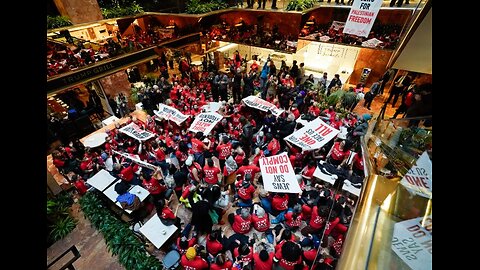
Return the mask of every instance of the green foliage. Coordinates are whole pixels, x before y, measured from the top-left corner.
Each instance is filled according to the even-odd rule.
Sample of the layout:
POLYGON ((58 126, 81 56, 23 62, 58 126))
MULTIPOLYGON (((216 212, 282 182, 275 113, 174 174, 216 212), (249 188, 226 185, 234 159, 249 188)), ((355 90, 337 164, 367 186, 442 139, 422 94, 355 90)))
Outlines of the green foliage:
POLYGON ((50 236, 53 241, 55 241, 59 240, 63 238, 71 232, 75 227, 76 225, 76 221, 70 216, 68 215, 63 218, 58 220, 52 225, 51 226, 52 229, 50 233, 50 236))
POLYGON ((80 199, 80 203, 82 210, 93 226, 103 234, 108 249, 112 254, 117 255, 120 263, 127 269, 162 269, 162 263, 156 258, 148 254, 143 243, 138 240, 137 238, 124 222, 121 221, 114 217, 93 192, 89 192, 80 199))
POLYGON ((143 7, 138 4, 134 1, 129 5, 125 5, 127 4, 121 6, 119 5, 111 7, 102 7, 101 9, 104 19, 114 18, 126 16, 130 16, 138 14, 145 12, 144 11, 143 7))
POLYGON ((186 12, 186 13, 191 14, 201 14, 210 12, 216 10, 224 9, 227 8, 227 4, 224 2, 220 0, 211 0, 208 2, 204 2, 200 0, 190 0, 187 5, 186 12))
POLYGON ((73 25, 71 21, 68 17, 64 16, 48 16, 47 14, 47 29, 51 29, 58 28, 62 27, 69 26, 73 25))
POLYGON ((330 94, 330 96, 326 97, 326 101, 329 106, 334 106, 334 108, 337 104, 342 98, 342 97, 345 93, 345 91, 340 89, 330 94))
POLYGON ((74 229, 76 224, 75 220, 71 217, 69 212, 70 206, 74 203, 71 194, 72 193, 64 192, 58 195, 53 199, 47 200, 47 222, 48 226, 47 243, 52 242, 52 243, 63 238, 74 229))
POLYGON ((316 1, 314 0, 291 0, 288 4, 285 10, 290 11, 302 11, 313 7, 316 1))

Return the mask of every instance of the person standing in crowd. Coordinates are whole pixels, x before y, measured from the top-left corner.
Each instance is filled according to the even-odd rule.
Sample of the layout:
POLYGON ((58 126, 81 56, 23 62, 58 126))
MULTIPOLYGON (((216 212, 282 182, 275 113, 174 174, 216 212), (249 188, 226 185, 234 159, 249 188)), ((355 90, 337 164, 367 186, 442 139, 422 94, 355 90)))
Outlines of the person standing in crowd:
POLYGON ((399 97, 410 84, 411 80, 411 78, 408 74, 408 73, 398 77, 393 86, 387 99, 386 103, 390 103, 391 100, 392 102, 392 108, 393 106, 394 108, 399 97), (393 97, 393 101, 392 101, 392 97, 393 97))
POLYGON ((373 83, 367 93, 365 93, 364 100, 364 108, 365 106, 368 110, 372 109, 370 107, 372 102, 374 99, 379 93, 381 86, 383 82, 383 78, 378 81, 373 83))
POLYGON ((256 9, 265 9, 266 4, 266 0, 258 0, 258 8, 256 9))
POLYGON ((232 79, 232 92, 234 103, 240 103, 240 102, 242 98, 242 91, 241 86, 242 88, 243 75, 240 67, 238 67, 235 69, 234 76, 232 79))
POLYGON ((268 56, 267 60, 264 65, 260 74, 260 83, 261 95, 262 99, 266 99, 267 87, 267 82, 270 72, 270 67, 272 62, 268 56), (270 63, 270 66, 267 64, 270 63))
POLYGON ((340 88, 342 87, 342 83, 340 79, 340 75, 339 74, 335 74, 333 79, 330 82, 327 89, 327 96, 329 96, 331 94, 332 88, 340 88))

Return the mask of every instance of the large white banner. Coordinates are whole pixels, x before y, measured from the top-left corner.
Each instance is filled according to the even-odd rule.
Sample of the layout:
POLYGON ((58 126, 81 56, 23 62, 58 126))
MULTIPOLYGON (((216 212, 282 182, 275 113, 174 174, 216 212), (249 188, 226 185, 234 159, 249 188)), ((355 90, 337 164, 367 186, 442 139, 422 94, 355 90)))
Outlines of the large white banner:
POLYGON ((291 134, 284 139, 296 145, 304 150, 314 150, 320 148, 336 136, 340 131, 330 126, 323 121, 319 117, 314 120, 309 122, 303 127, 295 132, 291 134))
POLYGON ((273 104, 265 100, 253 95, 251 95, 241 100, 246 104, 246 105, 253 108, 258 109, 265 112, 269 110, 277 117, 282 113, 284 112, 284 110, 278 108, 273 104))
POLYGON ((122 156, 133 161, 141 166, 154 170, 158 169, 160 168, 156 166, 147 162, 141 160, 138 155, 134 155, 129 153, 124 153, 113 150, 112 150, 113 152, 122 156))
POLYGON ((275 106, 273 104, 266 101, 256 96, 251 95, 241 100, 247 105, 247 106, 258 109, 265 112, 269 110, 272 106, 275 106))
POLYGON ((269 157, 260 158, 259 162, 263 180, 265 190, 272 192, 293 193, 299 193, 301 190, 296 178, 294 171, 287 153, 284 153, 277 155, 269 157))
POLYGON ((140 141, 144 141, 149 139, 153 137, 155 135, 154 134, 146 130, 144 130, 139 127, 134 123, 133 122, 128 125, 121 128, 119 131, 126 134, 131 137, 140 141))
POLYGON ((220 108, 222 104, 219 102, 210 102, 206 105, 203 105, 202 108, 205 109, 206 112, 217 112, 220 108))
POLYGON ((355 0, 351 8, 343 30, 343 34, 350 34, 364 37, 368 37, 368 36, 373 25, 383 0, 355 0))
POLYGON ((202 113, 198 114, 188 130, 195 132, 203 132, 205 136, 206 135, 210 133, 211 131, 215 126, 223 117, 223 116, 215 112, 212 112, 208 113, 202 113))
POLYGON ((168 120, 170 120, 174 122, 178 125, 179 125, 186 120, 189 116, 187 115, 182 114, 181 112, 174 108, 166 105, 164 104, 159 104, 159 109, 158 111, 154 110, 154 113, 158 116, 168 120))
POLYGON ((425 151, 418 159, 413 167, 405 174, 400 183, 408 189, 418 195, 428 198, 432 198, 432 163, 429 157, 427 152, 425 151))
POLYGON ((432 215, 425 217, 426 218, 421 217, 399 222, 394 225, 394 230, 392 239, 391 248, 412 270, 428 270, 432 269, 432 215))

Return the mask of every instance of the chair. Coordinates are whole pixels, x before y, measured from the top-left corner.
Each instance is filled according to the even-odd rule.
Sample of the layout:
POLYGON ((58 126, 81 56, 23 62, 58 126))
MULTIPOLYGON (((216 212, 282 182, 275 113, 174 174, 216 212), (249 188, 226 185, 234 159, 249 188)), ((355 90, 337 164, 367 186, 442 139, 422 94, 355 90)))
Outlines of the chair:
POLYGON ((180 265, 181 256, 179 252, 177 250, 173 249, 174 250, 169 251, 164 257, 162 261, 163 265, 163 269, 168 270, 172 270, 177 269, 180 265))

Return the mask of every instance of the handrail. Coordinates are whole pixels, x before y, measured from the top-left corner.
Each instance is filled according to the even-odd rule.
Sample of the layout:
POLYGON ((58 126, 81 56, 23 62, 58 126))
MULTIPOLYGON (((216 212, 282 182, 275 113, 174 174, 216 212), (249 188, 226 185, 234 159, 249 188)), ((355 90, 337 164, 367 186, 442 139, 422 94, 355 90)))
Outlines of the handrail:
POLYGON ((75 245, 73 245, 68 249, 47 265, 47 269, 50 267, 62 258, 68 253, 71 251, 74 255, 74 257, 65 263, 59 270, 63 270, 68 268, 69 270, 73 270, 75 269, 73 265, 73 264, 77 259, 81 257, 81 255, 75 245))

